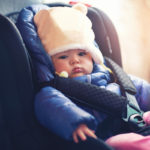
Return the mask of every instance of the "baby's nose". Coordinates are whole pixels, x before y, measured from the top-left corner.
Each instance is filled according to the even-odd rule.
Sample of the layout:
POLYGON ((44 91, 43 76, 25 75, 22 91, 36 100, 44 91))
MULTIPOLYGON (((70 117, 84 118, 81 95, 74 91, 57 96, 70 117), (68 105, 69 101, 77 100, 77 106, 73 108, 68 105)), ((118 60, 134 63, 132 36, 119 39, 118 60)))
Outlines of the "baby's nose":
POLYGON ((73 56, 70 61, 71 64, 75 64, 80 62, 79 58, 77 57, 79 56, 73 56))

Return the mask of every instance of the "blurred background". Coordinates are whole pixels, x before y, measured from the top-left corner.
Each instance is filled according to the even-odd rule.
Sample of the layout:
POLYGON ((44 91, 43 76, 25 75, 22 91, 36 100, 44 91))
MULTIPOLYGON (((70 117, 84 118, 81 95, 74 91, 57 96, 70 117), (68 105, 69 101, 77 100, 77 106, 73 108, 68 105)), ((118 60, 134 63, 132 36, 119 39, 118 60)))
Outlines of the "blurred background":
MULTIPOLYGON (((98 8, 102 10, 109 16, 116 28, 119 38, 121 49, 122 56, 123 66, 124 69, 127 73, 132 74, 145 79, 146 80, 150 82, 150 0, 73 0, 74 2, 78 1, 86 3, 98 8)), ((68 3, 70 1, 68 0, 43 0, 43 2, 54 2, 59 1, 68 3)))

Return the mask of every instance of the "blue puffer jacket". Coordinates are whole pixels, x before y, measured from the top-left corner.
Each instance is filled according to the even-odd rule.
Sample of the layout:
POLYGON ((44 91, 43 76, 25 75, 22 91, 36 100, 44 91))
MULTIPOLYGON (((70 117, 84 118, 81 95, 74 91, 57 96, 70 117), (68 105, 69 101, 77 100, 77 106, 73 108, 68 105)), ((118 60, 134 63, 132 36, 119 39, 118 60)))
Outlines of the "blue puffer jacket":
MULTIPOLYGON (((72 139, 72 132, 76 129, 79 124, 83 123, 87 124, 90 129, 96 130, 98 123, 100 123, 107 117, 104 113, 99 114, 98 119, 93 110, 87 108, 83 108, 83 106, 78 106, 75 104, 61 92, 52 87, 48 86, 43 88, 36 94, 35 101, 35 113, 37 118, 42 125, 65 139, 70 140, 72 139)), ((33 17, 39 10, 44 9, 48 9, 48 6, 44 5, 32 5, 32 6, 25 8, 21 11, 16 24, 20 32, 32 58, 35 69, 37 76, 38 82, 49 81, 54 78, 54 70, 53 66, 51 62, 51 58, 46 54, 39 38, 37 34, 36 29, 33 22, 33 17)), ((97 85, 108 89, 120 94, 120 87, 116 84, 112 84, 110 75, 108 71, 102 67, 95 64, 93 71, 91 75, 87 75, 80 77, 74 78, 77 80, 81 80, 84 82, 90 82, 97 85)), ((139 104, 141 108, 145 111, 150 109, 150 86, 147 82, 135 77, 131 76, 131 77, 138 91, 136 96, 139 104)))

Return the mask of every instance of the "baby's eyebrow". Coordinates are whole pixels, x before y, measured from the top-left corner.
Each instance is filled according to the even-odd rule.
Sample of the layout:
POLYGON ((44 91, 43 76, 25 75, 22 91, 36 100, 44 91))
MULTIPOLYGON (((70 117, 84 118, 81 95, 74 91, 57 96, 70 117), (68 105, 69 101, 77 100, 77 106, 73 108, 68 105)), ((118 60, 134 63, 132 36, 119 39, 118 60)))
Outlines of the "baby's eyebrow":
POLYGON ((58 55, 61 56, 68 56, 68 54, 60 54, 62 55, 58 55))
POLYGON ((59 55, 67 55, 69 53, 66 52, 62 52, 64 53, 60 53, 59 55))

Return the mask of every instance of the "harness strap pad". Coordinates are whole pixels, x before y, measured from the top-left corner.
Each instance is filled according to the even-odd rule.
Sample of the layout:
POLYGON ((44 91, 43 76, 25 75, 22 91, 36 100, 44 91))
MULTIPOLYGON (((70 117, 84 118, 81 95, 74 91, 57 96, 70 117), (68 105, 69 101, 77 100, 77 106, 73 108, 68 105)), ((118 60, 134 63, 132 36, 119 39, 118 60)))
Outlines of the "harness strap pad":
POLYGON ((93 108, 99 111, 102 111, 107 113, 110 115, 114 115, 120 117, 122 117, 122 113, 127 110, 126 109, 126 108, 128 101, 125 97, 117 95, 117 94, 112 92, 105 89, 89 83, 82 83, 84 82, 74 80, 70 78, 64 78, 57 76, 55 79, 50 82, 43 82, 41 85, 41 87, 47 86, 51 86, 57 89, 63 93, 73 101, 76 103, 81 103, 93 108))
POLYGON ((129 77, 123 70, 120 66, 111 59, 107 57, 105 57, 106 62, 108 66, 109 67, 110 67, 114 74, 116 79, 117 79, 117 81, 124 91, 125 91, 133 95, 137 94, 136 93, 136 89, 133 83, 130 79, 129 77))

